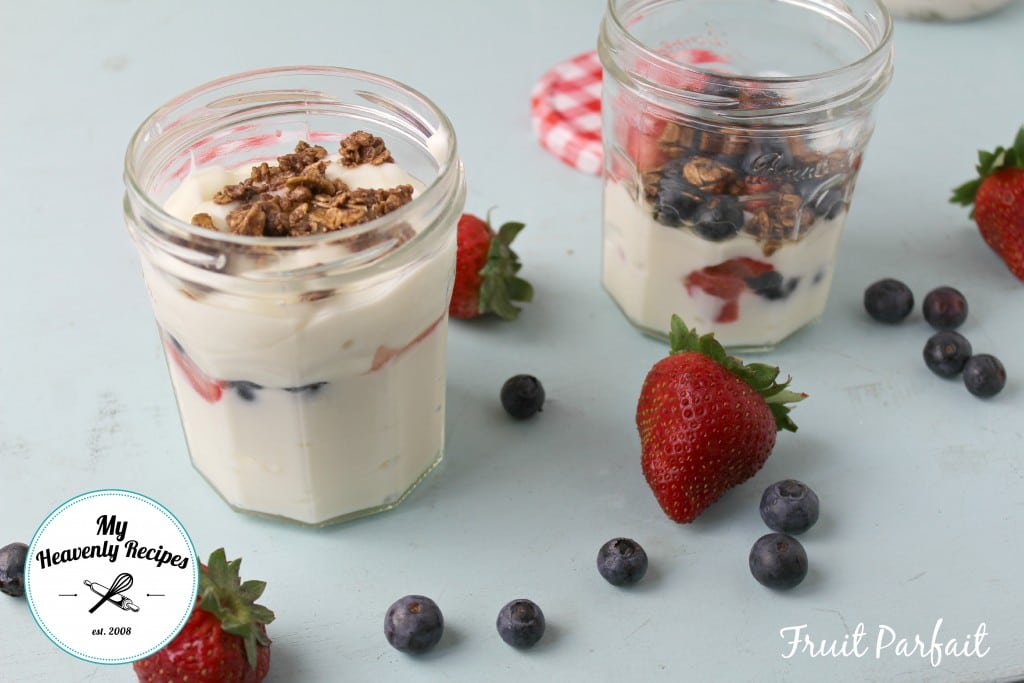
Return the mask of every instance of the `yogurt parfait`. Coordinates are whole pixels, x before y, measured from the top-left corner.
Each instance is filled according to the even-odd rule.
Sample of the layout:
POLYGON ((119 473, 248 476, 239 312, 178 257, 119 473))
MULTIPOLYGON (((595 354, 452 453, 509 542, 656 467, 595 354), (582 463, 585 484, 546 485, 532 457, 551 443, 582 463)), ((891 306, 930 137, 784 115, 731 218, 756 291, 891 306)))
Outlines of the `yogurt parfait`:
POLYGON ((447 312, 454 272, 456 223, 464 202, 464 182, 448 120, 421 96, 379 76, 335 69, 282 69, 239 76, 201 88, 158 111, 133 139, 126 170, 128 228, 137 245, 193 465, 233 508, 316 526, 395 507, 443 457, 447 312), (231 102, 228 113, 204 104, 231 102), (382 107, 375 117, 365 114, 372 105, 382 107), (252 119, 253 109, 274 114, 252 119))
POLYGON ((602 284, 629 321, 644 332, 665 337, 673 313, 701 332, 713 332, 722 344, 733 349, 767 349, 819 318, 825 310, 840 241, 865 147, 873 129, 872 108, 892 78, 891 20, 878 0, 856 0, 840 8, 823 0, 794 4, 739 0, 725 4, 716 0, 609 0, 599 39, 599 52, 605 73, 602 91, 604 162, 602 284))

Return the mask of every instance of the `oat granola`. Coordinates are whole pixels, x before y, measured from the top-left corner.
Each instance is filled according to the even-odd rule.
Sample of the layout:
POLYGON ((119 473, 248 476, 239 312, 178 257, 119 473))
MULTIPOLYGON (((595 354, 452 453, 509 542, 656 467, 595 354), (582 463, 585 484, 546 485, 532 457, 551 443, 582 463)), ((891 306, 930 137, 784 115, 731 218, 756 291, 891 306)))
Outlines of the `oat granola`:
MULTIPOLYGON (((363 224, 392 212, 412 201, 413 186, 405 184, 390 188, 352 188, 342 181, 327 177, 327 149, 300 140, 293 153, 278 156, 276 166, 265 162, 253 167, 249 177, 239 183, 225 186, 213 196, 213 201, 218 204, 240 203, 226 217, 228 232, 243 235, 276 237, 301 236, 335 231, 363 224)), ((395 162, 383 140, 364 131, 357 131, 343 139, 339 146, 340 163, 348 167, 367 163, 377 165, 395 162)), ((209 229, 217 229, 211 216, 206 213, 196 213, 191 220, 192 225, 209 229)), ((408 239, 407 231, 400 230, 397 238, 400 243, 408 239)), ((370 238, 354 239, 354 243, 359 244, 370 238)))

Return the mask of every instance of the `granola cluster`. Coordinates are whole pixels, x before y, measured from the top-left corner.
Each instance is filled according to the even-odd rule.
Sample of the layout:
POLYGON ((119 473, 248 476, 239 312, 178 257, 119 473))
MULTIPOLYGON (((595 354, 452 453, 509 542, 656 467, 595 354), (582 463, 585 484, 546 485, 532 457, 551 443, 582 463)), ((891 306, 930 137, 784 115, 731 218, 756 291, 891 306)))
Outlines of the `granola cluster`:
MULTIPOLYGON (((264 162, 252 168, 250 177, 237 184, 226 186, 214 195, 213 201, 218 204, 240 203, 227 214, 228 233, 244 235, 277 237, 300 236, 329 232, 360 225, 396 210, 412 200, 413 190, 411 185, 405 184, 390 188, 351 188, 343 181, 327 177, 327 149, 300 140, 293 153, 278 156, 276 166, 264 162)), ((382 139, 359 130, 342 140, 339 149, 340 163, 349 167, 367 163, 377 165, 394 162, 382 139)), ((191 218, 192 224, 209 229, 217 229, 208 213, 198 213, 191 218)), ((404 242, 408 234, 395 236, 404 242)))
POLYGON ((814 149, 802 138, 766 139, 754 137, 748 131, 729 129, 712 132, 674 122, 665 122, 649 148, 643 151, 642 178, 643 192, 652 206, 655 219, 670 227, 690 226, 704 238, 717 242, 741 233, 750 234, 759 241, 765 254, 769 255, 785 243, 802 238, 818 219, 835 217, 845 208, 858 161, 845 148, 826 153, 814 149))

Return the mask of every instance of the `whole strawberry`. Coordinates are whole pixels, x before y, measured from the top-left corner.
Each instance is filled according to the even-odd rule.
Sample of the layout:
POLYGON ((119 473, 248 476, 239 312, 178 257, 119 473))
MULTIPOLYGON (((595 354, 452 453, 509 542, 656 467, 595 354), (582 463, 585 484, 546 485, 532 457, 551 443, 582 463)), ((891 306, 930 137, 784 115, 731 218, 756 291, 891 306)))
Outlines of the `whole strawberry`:
POLYGON ((979 151, 978 177, 954 189, 950 202, 969 206, 973 204, 972 215, 984 240, 995 250, 1018 279, 1024 280, 1024 126, 1018 132, 1012 147, 1008 149, 999 146, 994 152, 979 151))
POLYGON ((463 214, 458 223, 456 272, 453 293, 448 311, 452 317, 463 319, 473 318, 486 314, 494 314, 506 320, 512 320, 517 317, 520 309, 512 303, 518 301, 527 302, 532 300, 533 290, 530 284, 516 275, 522 266, 517 256, 510 246, 517 234, 525 227, 523 223, 506 222, 495 232, 489 223, 471 214, 463 214))
POLYGON ((760 469, 771 453, 779 430, 796 431, 796 426, 789 417, 789 403, 801 400, 807 395, 788 391, 789 379, 778 385, 779 368, 762 364, 745 365, 738 359, 728 355, 711 333, 699 337, 695 330, 688 330, 679 316, 672 316, 670 337, 671 354, 654 365, 645 378, 638 403, 636 419, 641 441, 643 473, 662 509, 674 522, 691 522, 727 490, 749 479, 760 469))
POLYGON ((159 652, 132 664, 138 679, 144 683, 167 683, 183 681, 194 683, 258 683, 267 675, 270 662, 270 642, 265 628, 275 617, 271 610, 255 603, 265 590, 266 582, 253 580, 241 582, 239 576, 241 558, 228 562, 222 547, 212 553, 207 564, 200 569, 197 603, 187 623, 174 639, 159 652))

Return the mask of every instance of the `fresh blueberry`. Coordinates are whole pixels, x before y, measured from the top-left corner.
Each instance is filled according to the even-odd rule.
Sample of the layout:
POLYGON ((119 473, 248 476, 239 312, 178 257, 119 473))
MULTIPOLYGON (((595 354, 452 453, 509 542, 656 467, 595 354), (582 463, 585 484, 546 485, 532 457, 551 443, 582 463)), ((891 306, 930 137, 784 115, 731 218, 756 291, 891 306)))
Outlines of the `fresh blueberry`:
POLYGON ((817 522, 819 515, 819 499, 813 490, 799 480, 787 479, 774 483, 765 489, 760 502, 760 514, 766 525, 772 530, 792 534, 800 534, 808 530, 817 522))
POLYGON ((906 284, 893 278, 885 278, 874 283, 865 290, 863 301, 865 309, 871 317, 878 321, 891 324, 900 322, 907 317, 913 308, 914 302, 913 294, 906 284))
POLYGON ((802 582, 808 572, 808 558, 802 545, 793 537, 787 534, 775 532, 764 535, 754 543, 749 556, 749 568, 754 578, 765 587, 776 589, 791 589, 802 582))
POLYGON ((614 586, 623 586, 635 584, 643 578, 648 568, 648 558, 644 549, 634 540, 627 538, 613 538, 600 547, 597 557, 597 568, 602 577, 614 586))
POLYGON ((950 330, 945 330, 936 333, 927 340, 923 350, 923 356, 926 366, 938 375, 947 378, 954 376, 962 371, 967 361, 972 356, 972 348, 970 342, 960 333, 950 330))
POLYGON ((496 621, 496 628, 502 640, 511 646, 518 648, 529 648, 536 644, 543 636, 546 624, 543 612, 537 604, 528 599, 517 599, 508 603, 499 611, 496 621))
POLYGON ((719 195, 709 198, 694 214, 695 230, 701 237, 713 241, 721 241, 737 234, 744 224, 744 213, 737 199, 727 195, 719 195))
POLYGON ((963 370, 963 381, 968 391, 976 396, 986 398, 996 395, 1004 388, 1006 380, 1006 373, 1003 364, 995 357, 989 354, 978 354, 970 357, 965 364, 963 370))
POLYGON ((291 387, 284 387, 285 391, 292 393, 311 395, 318 393, 327 383, 325 380, 304 385, 291 387))
POLYGON ((542 384, 535 376, 524 374, 519 374, 508 379, 503 385, 500 392, 500 399, 503 406, 509 415, 518 419, 526 419, 541 411, 545 400, 545 394, 542 384))
POLYGON ((799 278, 791 278, 786 281, 779 272, 774 270, 748 278, 744 281, 750 289, 756 294, 767 300, 779 300, 787 298, 799 284, 799 278))
POLYGON ((751 144, 741 164, 741 169, 748 175, 763 178, 778 178, 786 174, 795 164, 788 146, 784 142, 777 140, 760 140, 751 144))
POLYGON ((678 227, 685 221, 692 219, 697 210, 704 202, 705 198, 701 191, 677 174, 663 174, 658 183, 657 192, 654 201, 654 217, 661 224, 670 227, 678 227))
POLYGON ((926 321, 934 328, 940 330, 949 330, 957 328, 965 321, 968 311, 967 301, 963 294, 955 288, 947 286, 941 286, 930 291, 926 296, 923 302, 923 315, 926 321))
POLYGON ((421 595, 407 595, 394 602, 386 612, 384 628, 386 640, 399 651, 414 654, 426 652, 435 646, 441 639, 444 628, 443 616, 437 604, 429 598, 421 595))
POLYGON ((256 398, 256 392, 262 389, 262 385, 252 382, 244 380, 230 382, 229 386, 237 392, 240 398, 246 401, 254 401, 256 398))
POLYGON ((15 542, 0 548, 0 592, 15 597, 20 597, 24 595, 24 571, 28 547, 25 543, 15 542))

